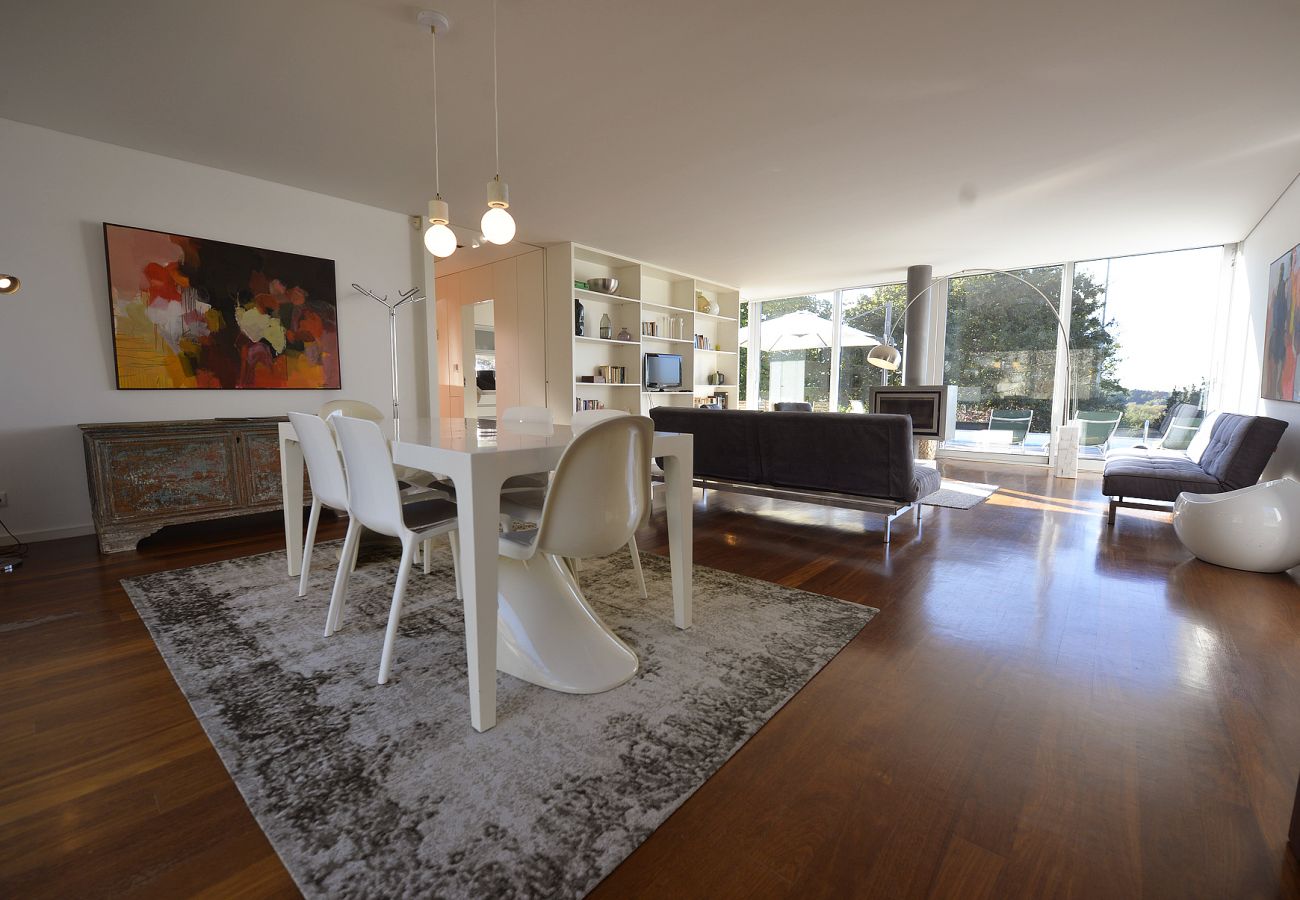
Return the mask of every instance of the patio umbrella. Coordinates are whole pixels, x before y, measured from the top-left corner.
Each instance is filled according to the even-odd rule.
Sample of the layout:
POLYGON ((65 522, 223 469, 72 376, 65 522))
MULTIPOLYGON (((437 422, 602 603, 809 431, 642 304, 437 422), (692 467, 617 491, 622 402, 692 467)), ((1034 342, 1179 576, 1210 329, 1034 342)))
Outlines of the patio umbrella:
MULTIPOLYGON (((801 310, 761 322, 761 350, 772 352, 829 348, 832 344, 834 326, 830 321, 809 311, 801 310)), ((840 346, 874 346, 881 342, 869 333, 842 324, 840 331, 840 346)), ((739 345, 747 348, 749 327, 745 326, 739 330, 739 345)))

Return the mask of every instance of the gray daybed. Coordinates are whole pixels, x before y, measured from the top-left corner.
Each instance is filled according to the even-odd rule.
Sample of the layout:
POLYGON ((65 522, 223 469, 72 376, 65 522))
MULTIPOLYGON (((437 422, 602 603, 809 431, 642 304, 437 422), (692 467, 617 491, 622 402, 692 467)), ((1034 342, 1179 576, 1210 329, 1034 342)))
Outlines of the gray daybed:
POLYGON ((1208 494, 1225 492, 1250 486, 1257 482, 1287 427, 1287 422, 1267 417, 1232 414, 1219 414, 1206 419, 1185 451, 1138 448, 1112 451, 1107 454, 1103 479, 1103 493, 1110 498, 1108 521, 1113 526, 1117 510, 1122 507, 1168 511, 1181 492, 1208 494))
POLYGON ((884 540, 888 543, 893 520, 915 507, 918 530, 921 523, 921 499, 939 489, 941 479, 937 469, 915 465, 910 417, 894 415, 689 409, 663 406, 649 411, 657 431, 691 433, 694 437, 695 486, 815 504, 859 509, 885 516, 884 540))

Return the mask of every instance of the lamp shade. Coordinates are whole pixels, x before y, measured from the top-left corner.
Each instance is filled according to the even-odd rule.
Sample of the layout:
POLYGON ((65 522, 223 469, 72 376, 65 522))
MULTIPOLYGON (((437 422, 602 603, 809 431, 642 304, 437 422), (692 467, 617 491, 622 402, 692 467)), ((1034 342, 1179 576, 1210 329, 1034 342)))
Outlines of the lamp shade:
POLYGON ((877 367, 894 372, 901 366, 901 355, 895 347, 883 343, 875 346, 868 352, 867 362, 877 367))

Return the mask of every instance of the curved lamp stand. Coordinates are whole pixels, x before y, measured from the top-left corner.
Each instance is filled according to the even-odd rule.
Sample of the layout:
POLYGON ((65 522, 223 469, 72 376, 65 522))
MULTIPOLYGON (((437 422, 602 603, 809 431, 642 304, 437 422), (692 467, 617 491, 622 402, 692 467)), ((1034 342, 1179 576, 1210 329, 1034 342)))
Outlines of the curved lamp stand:
POLYGON ((939 282, 957 277, 981 274, 1000 274, 1016 280, 1027 286, 1037 294, 1052 314, 1065 341, 1066 351, 1065 358, 1067 383, 1066 388, 1067 411, 1071 419, 1077 414, 1070 350, 1069 332, 1057 309, 1040 289, 1027 280, 1011 272, 993 268, 976 268, 960 270, 932 280, 931 284, 909 299, 900 313, 884 336, 884 341, 869 352, 867 361, 874 366, 890 371, 896 371, 901 364, 901 355, 891 342, 893 333, 911 305, 934 289, 939 282))
POLYGON ((1186 548, 1201 560, 1217 565, 1242 570, 1267 573, 1282 572, 1300 565, 1300 482, 1283 478, 1220 494, 1181 493, 1174 504, 1173 523, 1177 535, 1186 548))

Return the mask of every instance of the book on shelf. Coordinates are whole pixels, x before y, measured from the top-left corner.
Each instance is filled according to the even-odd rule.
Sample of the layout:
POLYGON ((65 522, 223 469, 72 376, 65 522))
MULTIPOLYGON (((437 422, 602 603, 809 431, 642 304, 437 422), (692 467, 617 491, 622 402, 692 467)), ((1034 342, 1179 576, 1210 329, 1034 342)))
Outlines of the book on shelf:
POLYGON ((622 384, 626 383, 627 367, 615 365, 602 365, 597 367, 597 373, 596 378, 600 381, 611 384, 622 384))
POLYGON ((577 398, 575 404, 575 411, 580 411, 604 409, 605 407, 603 402, 598 400, 586 400, 581 398, 577 398))
POLYGON ((694 345, 696 349, 708 350, 712 349, 711 341, 708 337, 702 334, 694 335, 695 340, 694 345))

